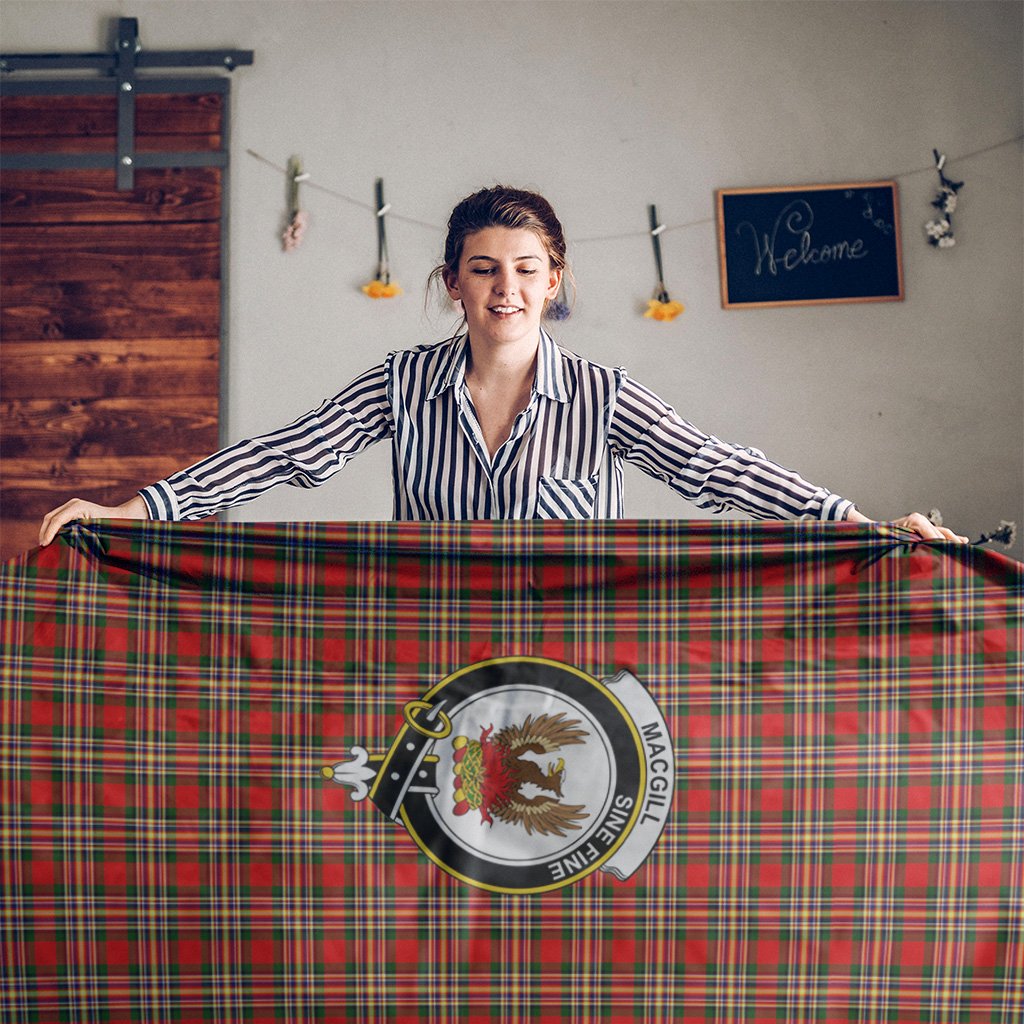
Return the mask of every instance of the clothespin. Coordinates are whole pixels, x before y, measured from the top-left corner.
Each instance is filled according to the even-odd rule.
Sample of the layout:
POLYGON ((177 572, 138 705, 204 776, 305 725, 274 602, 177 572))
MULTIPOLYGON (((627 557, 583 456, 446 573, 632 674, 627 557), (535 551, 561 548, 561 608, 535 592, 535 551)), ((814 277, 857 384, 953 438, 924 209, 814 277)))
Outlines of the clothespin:
POLYGON ((944 167, 946 162, 946 158, 945 154, 940 154, 937 149, 933 149, 933 155, 935 162, 936 169, 940 178, 940 182, 943 187, 950 188, 954 193, 963 187, 964 182, 956 182, 949 179, 944 175, 944 167))
POLYGON ((303 172, 301 158, 293 155, 289 160, 287 169, 288 199, 288 209, 292 219, 302 208, 299 201, 300 183, 310 179, 310 173, 303 172))

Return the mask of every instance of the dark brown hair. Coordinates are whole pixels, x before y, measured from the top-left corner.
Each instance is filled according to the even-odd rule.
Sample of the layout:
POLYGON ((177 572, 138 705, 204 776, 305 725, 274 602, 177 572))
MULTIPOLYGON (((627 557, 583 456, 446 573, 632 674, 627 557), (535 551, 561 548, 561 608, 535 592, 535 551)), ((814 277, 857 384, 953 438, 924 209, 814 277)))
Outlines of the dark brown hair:
POLYGON ((433 270, 428 280, 428 290, 431 284, 442 286, 457 274, 466 238, 473 233, 492 227, 532 230, 539 237, 548 255, 551 267, 571 277, 566 260, 566 246, 562 227, 550 203, 538 193, 498 185, 478 191, 457 204, 450 216, 442 263, 433 270))

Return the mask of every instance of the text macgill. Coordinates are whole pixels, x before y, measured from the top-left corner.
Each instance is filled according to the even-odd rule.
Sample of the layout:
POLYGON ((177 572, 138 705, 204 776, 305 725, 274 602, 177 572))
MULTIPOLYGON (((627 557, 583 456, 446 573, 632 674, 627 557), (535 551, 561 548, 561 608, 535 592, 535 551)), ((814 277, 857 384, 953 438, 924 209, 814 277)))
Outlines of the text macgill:
POLYGON ((660 724, 652 721, 641 728, 646 748, 649 777, 642 815, 639 821, 640 825, 651 822, 663 822, 667 815, 669 804, 669 796, 674 780, 674 757, 671 745, 660 724))

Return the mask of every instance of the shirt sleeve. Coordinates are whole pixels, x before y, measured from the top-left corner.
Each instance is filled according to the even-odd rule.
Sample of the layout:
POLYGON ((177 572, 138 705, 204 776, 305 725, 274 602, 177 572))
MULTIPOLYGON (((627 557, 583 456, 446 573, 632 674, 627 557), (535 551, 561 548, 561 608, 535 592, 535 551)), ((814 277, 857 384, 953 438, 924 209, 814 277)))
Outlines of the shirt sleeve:
POLYGON ((388 390, 390 359, 363 374, 333 398, 281 429, 234 444, 195 464, 140 491, 152 519, 196 520, 248 501, 281 483, 307 488, 319 486, 343 467, 350 458, 394 432, 388 390))
POLYGON ((794 472, 771 461, 758 449, 733 445, 706 434, 682 418, 651 391, 623 375, 609 430, 609 442, 617 455, 665 483, 698 506, 720 512, 732 507, 759 519, 798 519, 842 520, 849 516, 853 503, 807 481, 794 472))

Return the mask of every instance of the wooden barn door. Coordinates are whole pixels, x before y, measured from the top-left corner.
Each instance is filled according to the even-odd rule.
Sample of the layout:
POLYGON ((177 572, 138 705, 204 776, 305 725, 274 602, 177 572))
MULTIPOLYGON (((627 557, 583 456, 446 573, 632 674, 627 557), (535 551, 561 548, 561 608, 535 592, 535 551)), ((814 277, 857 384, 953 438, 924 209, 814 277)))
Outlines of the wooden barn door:
POLYGON ((226 81, 205 78, 208 92, 181 78, 181 92, 139 79, 134 84, 131 188, 119 187, 114 152, 125 147, 122 100, 111 87, 103 95, 11 94, 0 96, 0 141, 6 165, 0 177, 0 327, 0 557, 7 558, 35 545, 41 515, 72 496, 118 504, 139 488, 215 450, 218 444, 219 358, 222 314, 222 240, 226 168, 226 81), (106 164, 90 170, 90 153, 106 164))

